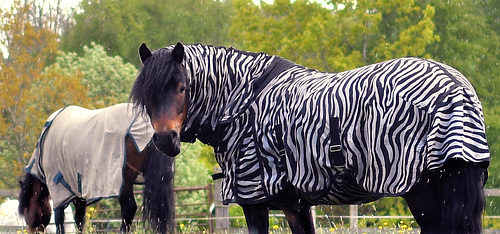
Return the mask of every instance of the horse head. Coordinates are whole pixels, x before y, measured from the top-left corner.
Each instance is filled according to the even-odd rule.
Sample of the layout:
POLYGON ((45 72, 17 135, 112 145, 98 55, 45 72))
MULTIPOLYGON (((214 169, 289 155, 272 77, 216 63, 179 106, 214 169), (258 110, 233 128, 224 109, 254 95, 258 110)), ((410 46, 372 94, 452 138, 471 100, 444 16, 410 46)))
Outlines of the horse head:
POLYGON ((47 186, 39 181, 31 174, 27 173, 23 181, 20 181, 20 185, 21 189, 19 199, 19 213, 23 215, 27 225, 28 225, 28 231, 31 233, 43 232, 49 223, 52 211, 51 209, 49 192, 47 186))
POLYGON ((180 42, 173 48, 162 48, 152 53, 144 43, 139 47, 139 53, 143 66, 135 82, 131 93, 131 97, 136 107, 146 111, 150 118, 155 132, 153 136, 153 144, 162 152, 171 156, 175 156, 180 153, 180 134, 183 124, 187 117, 187 112, 189 104, 189 86, 186 68, 183 64, 184 56, 184 47, 180 42))

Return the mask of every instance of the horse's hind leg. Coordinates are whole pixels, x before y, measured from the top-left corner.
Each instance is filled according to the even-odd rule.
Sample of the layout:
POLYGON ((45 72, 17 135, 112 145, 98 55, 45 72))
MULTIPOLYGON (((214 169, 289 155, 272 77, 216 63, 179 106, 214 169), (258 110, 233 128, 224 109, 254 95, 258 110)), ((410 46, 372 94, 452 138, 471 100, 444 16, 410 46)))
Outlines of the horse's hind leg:
MULTIPOLYGON (((85 220, 86 204, 86 200, 78 198, 73 199, 73 203, 75 207, 75 222, 77 226, 79 234, 83 232, 83 227, 85 224, 85 220)), ((64 210, 63 212, 63 218, 64 216, 64 210)))
POLYGON ((267 234, 269 230, 269 208, 268 204, 261 203, 263 204, 242 205, 241 203, 240 205, 243 209, 249 232, 249 234, 267 234))
POLYGON ((63 234, 65 233, 64 224, 64 208, 59 208, 54 211, 55 215, 55 219, 56 231, 57 234, 63 234))
POLYGON ((310 234, 315 233, 315 230, 312 217, 311 211, 309 206, 305 207, 301 207, 298 211, 296 210, 288 210, 284 209, 283 211, 286 217, 290 227, 292 233, 297 234, 310 234))

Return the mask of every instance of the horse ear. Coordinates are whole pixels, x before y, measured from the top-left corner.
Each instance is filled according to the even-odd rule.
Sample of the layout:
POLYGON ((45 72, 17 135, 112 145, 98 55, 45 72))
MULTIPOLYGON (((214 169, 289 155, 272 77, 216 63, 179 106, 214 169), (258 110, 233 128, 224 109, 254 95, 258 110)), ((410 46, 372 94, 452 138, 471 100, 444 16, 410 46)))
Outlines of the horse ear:
POLYGON ((184 47, 179 41, 174 48, 172 52, 172 57, 173 55, 174 60, 180 63, 183 61, 184 55, 184 47))
POLYGON ((142 43, 139 49, 139 53, 142 64, 143 63, 150 57, 152 56, 152 54, 151 52, 145 43, 142 43))

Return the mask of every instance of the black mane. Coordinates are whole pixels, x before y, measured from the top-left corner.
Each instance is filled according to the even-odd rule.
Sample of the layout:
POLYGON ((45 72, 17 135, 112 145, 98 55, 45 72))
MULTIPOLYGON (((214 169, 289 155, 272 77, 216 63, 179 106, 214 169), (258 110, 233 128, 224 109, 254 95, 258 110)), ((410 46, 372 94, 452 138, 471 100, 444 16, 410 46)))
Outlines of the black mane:
POLYGON ((176 65, 176 64, 172 58, 172 49, 168 48, 163 48, 154 52, 144 63, 144 65, 135 81, 129 99, 133 101, 135 108, 143 109, 147 106, 155 107, 164 97, 165 87, 172 79, 176 65))
MULTIPOLYGON (((29 208, 30 200, 33 195, 33 186, 37 179, 36 177, 29 173, 26 173, 25 176, 21 182, 20 180, 20 188, 21 186, 19 197, 19 206, 18 208, 19 214, 23 214, 24 210, 28 208, 29 208)), ((38 200, 40 201, 45 198, 49 196, 49 194, 48 189, 46 185, 40 182, 40 183, 43 187, 40 196, 38 196, 38 200)))

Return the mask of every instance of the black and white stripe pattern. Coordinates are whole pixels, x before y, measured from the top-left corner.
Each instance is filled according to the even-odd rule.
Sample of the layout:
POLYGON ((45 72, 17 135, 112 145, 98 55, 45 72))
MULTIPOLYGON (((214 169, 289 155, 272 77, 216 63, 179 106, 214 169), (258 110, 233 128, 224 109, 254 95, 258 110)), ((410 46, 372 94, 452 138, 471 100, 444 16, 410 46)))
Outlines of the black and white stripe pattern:
POLYGON ((191 91, 191 104, 183 131, 213 146, 219 163, 225 176, 222 191, 223 200, 227 203, 236 202, 243 204, 256 203, 270 199, 280 191, 286 183, 290 183, 312 202, 333 204, 362 202, 372 200, 380 196, 393 196, 405 194, 417 182, 422 171, 436 169, 452 157, 470 162, 488 162, 490 157, 485 134, 485 127, 481 104, 472 86, 462 74, 447 65, 428 60, 416 58, 396 59, 340 73, 325 73, 303 67, 278 57, 260 53, 243 52, 234 49, 196 44, 185 45, 186 57, 185 63, 190 77, 191 91), (335 168, 328 151, 331 143, 331 116, 339 119, 341 150, 346 160, 343 177, 339 177, 340 171, 335 168))

